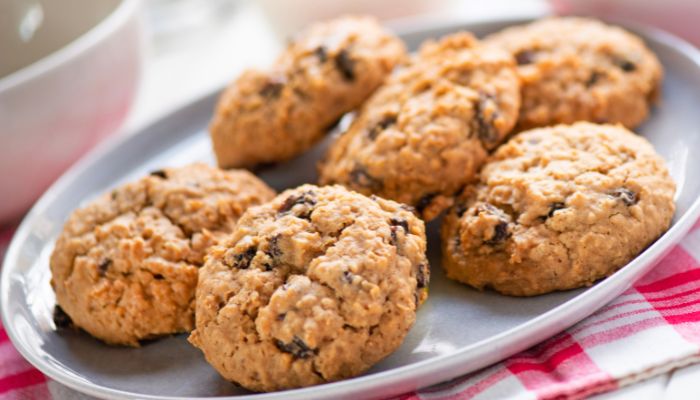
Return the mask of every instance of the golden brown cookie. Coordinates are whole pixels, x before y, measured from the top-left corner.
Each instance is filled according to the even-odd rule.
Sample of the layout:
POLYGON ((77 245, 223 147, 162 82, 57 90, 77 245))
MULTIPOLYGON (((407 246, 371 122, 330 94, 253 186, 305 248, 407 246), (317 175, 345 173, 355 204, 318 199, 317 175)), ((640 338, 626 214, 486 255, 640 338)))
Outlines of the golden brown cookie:
POLYGON ((594 124, 581 122, 573 125, 562 125, 523 132, 498 149, 483 169, 479 185, 466 189, 464 197, 447 214, 442 227, 443 265, 449 277, 480 289, 490 288, 508 295, 527 296, 590 285, 628 263, 668 228, 675 210, 674 197, 675 186, 662 159, 647 141, 620 126, 594 124))
POLYGON ((120 187, 72 213, 56 243, 50 262, 53 286, 58 304, 71 319, 74 325, 110 344, 138 346, 140 340, 192 330, 194 322, 194 295, 199 267, 203 264, 205 251, 221 237, 232 230, 237 220, 248 207, 272 199, 274 192, 253 175, 245 171, 222 171, 204 164, 193 164, 179 168, 170 168, 153 172, 148 176, 120 187))
POLYGON ((365 194, 373 194, 414 206, 420 215, 427 220, 432 219, 451 204, 454 195, 472 180, 486 158, 488 153, 504 139, 516 122, 520 102, 519 85, 512 56, 500 50, 481 46, 470 33, 457 33, 424 45, 409 65, 396 71, 378 91, 370 98, 348 130, 334 142, 320 168, 320 183, 325 184, 338 183, 365 194))
POLYGON ((651 106, 658 98, 662 77, 662 68, 656 56, 648 49, 640 38, 620 28, 604 24, 598 21, 582 18, 566 17, 543 19, 527 25, 513 27, 485 38, 485 43, 511 51, 518 63, 518 72, 522 82, 522 105, 517 130, 560 123, 572 123, 578 121, 591 121, 601 123, 620 123, 633 129, 647 118, 651 106))
POLYGON ((251 167, 256 165, 284 161, 300 154, 319 141, 343 114, 356 108, 380 85, 396 64, 404 58, 406 53, 403 43, 371 17, 344 17, 326 22, 314 24, 292 41, 270 70, 247 70, 221 95, 210 129, 211 137, 218 162, 221 167, 251 167))
POLYGON ((225 378, 253 391, 270 391, 313 385, 358 375, 395 350, 401 343, 415 320, 416 306, 426 298, 429 274, 424 223, 396 202, 359 195, 340 186, 320 187, 305 185, 284 192, 268 203, 248 210, 240 220, 235 231, 225 242, 212 248, 200 273, 197 294, 196 327, 189 340, 202 351, 209 363, 225 378))

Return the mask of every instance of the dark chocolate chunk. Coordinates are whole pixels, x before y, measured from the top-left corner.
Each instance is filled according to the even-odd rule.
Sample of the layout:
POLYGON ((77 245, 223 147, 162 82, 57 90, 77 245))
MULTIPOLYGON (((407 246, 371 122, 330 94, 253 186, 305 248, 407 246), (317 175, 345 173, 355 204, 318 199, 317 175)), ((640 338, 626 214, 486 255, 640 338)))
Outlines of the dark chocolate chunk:
POLYGON ((515 58, 518 65, 525 65, 533 63, 535 59, 536 52, 532 50, 522 50, 515 54, 515 58))
POLYGON ((364 167, 360 165, 356 165, 350 173, 349 177, 352 183, 356 184, 363 187, 368 188, 371 190, 379 190, 383 185, 381 181, 373 177, 368 173, 364 167))
POLYGON ((375 125, 367 131, 368 136, 371 140, 375 140, 378 135, 384 130, 390 126, 396 123, 397 119, 395 115, 387 115, 375 125))
POLYGON ((480 94, 479 99, 474 104, 474 110, 475 114, 473 123, 472 124, 472 128, 482 142, 493 143, 499 139, 499 134, 494 125, 493 121, 496 116, 495 111, 489 120, 484 114, 489 102, 494 102, 490 95, 480 94))
POLYGON ((355 77, 354 71, 355 61, 351 58, 349 52, 345 49, 341 49, 338 53, 334 58, 336 67, 341 73, 344 78, 349 81, 353 81, 355 77))
POLYGON ((275 99, 279 97, 284 87, 284 81, 280 79, 272 79, 265 83, 265 84, 260 90, 260 95, 268 99, 275 99))
POLYGON ((245 250, 241 253, 235 254, 227 254, 224 258, 224 262, 227 266, 231 268, 242 269, 247 269, 255 256, 257 252, 257 248, 255 246, 251 246, 245 250))
POLYGON ((627 206, 635 205, 638 201, 638 197, 636 193, 626 188, 622 187, 611 191, 610 195, 616 198, 621 200, 627 206))
POLYGON ((311 349, 305 342, 296 336, 294 336, 291 343, 285 343, 279 340, 274 341, 276 345, 281 351, 292 354, 296 358, 304 359, 309 358, 315 355, 315 350, 311 349))
POLYGON ((437 193, 430 193, 421 197, 418 201, 415 206, 415 208, 419 214, 422 214, 425 209, 429 206, 432 201, 437 195, 437 193))
POLYGON ((419 264, 416 272, 417 288, 424 288, 428 286, 429 282, 429 268, 428 264, 423 263, 419 264))
POLYGON ((151 170, 150 175, 153 176, 158 177, 163 179, 167 179, 168 178, 166 173, 164 170, 160 169, 152 171, 151 170))
POLYGON ((53 315, 53 320, 56 328, 66 328, 72 326, 72 320, 57 303, 54 308, 53 315))
POLYGON ((318 47, 314 50, 314 55, 318 58, 321 63, 322 63, 326 62, 328 57, 326 47, 322 45, 318 47))
POLYGON ((108 270, 112 263, 112 259, 106 258, 102 260, 98 266, 100 276, 105 276, 108 270))
POLYGON ((505 221, 500 221, 494 228, 494 233, 492 237, 484 242, 489 245, 495 245, 499 244, 503 242, 510 237, 510 233, 508 230, 508 223, 505 221))

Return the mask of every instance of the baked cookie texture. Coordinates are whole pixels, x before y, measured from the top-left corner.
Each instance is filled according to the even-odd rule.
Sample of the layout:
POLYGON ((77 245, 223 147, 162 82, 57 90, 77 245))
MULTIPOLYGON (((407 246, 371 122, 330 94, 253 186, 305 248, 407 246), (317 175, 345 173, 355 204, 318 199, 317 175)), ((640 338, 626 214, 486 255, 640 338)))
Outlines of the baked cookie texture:
POLYGON ((319 168, 321 184, 337 183, 364 194, 373 194, 414 206, 422 219, 431 220, 452 203, 454 195, 473 179, 487 157, 488 151, 496 147, 507 135, 516 123, 520 103, 519 84, 512 55, 498 49, 484 47, 470 34, 462 32, 447 36, 438 41, 425 43, 408 66, 398 69, 366 103, 350 127, 332 145, 319 168))
POLYGON ((633 129, 647 118, 651 106, 659 97, 662 75, 662 65, 640 38, 618 27, 611 26, 595 20, 574 17, 554 18, 540 20, 526 25, 508 28, 485 39, 485 43, 511 51, 518 64, 518 73, 522 81, 522 105, 516 130, 579 121, 590 121, 600 123, 619 123, 633 129))
POLYGON ((209 363, 225 378, 253 391, 270 391, 313 385, 354 376, 361 373, 396 349, 416 319, 416 306, 426 298, 429 274, 424 223, 402 205, 376 197, 370 198, 338 186, 317 187, 312 185, 305 185, 284 192, 268 203, 247 210, 228 240, 212 248, 200 273, 197 294, 196 328, 190 336, 190 342, 202 350, 209 363))
POLYGON ((191 330, 194 324, 194 297, 199 267, 203 264, 205 251, 225 234, 231 231, 238 219, 249 206, 259 204, 274 197, 274 191, 247 171, 222 171, 204 164, 193 164, 179 168, 169 168, 153 172, 148 176, 120 187, 72 213, 65 224, 50 259, 53 286, 58 304, 77 327, 110 344, 138 346, 140 340, 191 330))
POLYGON ((396 64, 402 61, 406 55, 405 47, 399 39, 379 25, 376 19, 369 17, 344 17, 326 22, 314 24, 297 36, 277 60, 273 67, 267 70, 247 70, 225 90, 220 99, 210 126, 210 133, 219 167, 247 167, 284 161, 300 154, 320 140, 342 115, 356 108, 380 85, 396 64))
POLYGON ((497 150, 482 170, 478 185, 467 188, 461 200, 446 214, 441 231, 443 262, 448 277, 480 289, 490 288, 507 295, 528 296, 589 285, 621 268, 649 245, 669 227, 675 208, 673 197, 675 186, 661 157, 657 155, 649 142, 620 126, 581 123, 536 129, 521 133, 497 150))

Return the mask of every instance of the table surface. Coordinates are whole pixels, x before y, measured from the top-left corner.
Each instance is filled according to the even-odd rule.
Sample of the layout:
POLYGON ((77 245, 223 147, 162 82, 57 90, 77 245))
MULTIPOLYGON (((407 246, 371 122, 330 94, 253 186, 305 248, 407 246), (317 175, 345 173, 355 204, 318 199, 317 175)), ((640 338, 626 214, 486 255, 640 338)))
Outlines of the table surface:
MULTIPOLYGON (((156 9, 165 2, 151 0, 144 11, 147 40, 145 51, 144 71, 139 92, 129 117, 121 130, 122 134, 129 134, 183 104, 223 86, 245 68, 265 65, 273 60, 283 43, 260 4, 247 0, 220 0, 216 2, 220 8, 213 16, 203 18, 198 22, 186 21, 189 25, 182 29, 162 26, 162 10, 156 9)), ((597 400, 616 400, 697 399, 700 391, 700 365, 694 365, 652 378, 615 391, 592 397, 597 400)), ((444 0, 429 14, 428 18, 446 18, 462 20, 466 22, 494 17, 519 16, 540 16, 550 12, 548 3, 543 0, 508 0, 472 1, 444 0)), ((90 399, 54 382, 48 386, 56 399, 90 399)), ((334 2, 340 9, 351 0, 339 0, 334 2)))

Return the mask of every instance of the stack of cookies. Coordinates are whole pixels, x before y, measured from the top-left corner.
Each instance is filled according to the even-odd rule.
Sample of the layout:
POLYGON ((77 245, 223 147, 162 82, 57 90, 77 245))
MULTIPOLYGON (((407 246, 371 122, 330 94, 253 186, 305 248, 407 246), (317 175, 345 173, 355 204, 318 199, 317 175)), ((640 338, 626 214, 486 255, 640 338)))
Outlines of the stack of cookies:
POLYGON ((630 131, 644 121, 659 96, 662 70, 656 56, 634 34, 585 18, 552 18, 504 30, 481 41, 464 31, 425 43, 409 56, 402 41, 368 17, 347 17, 314 25, 297 35, 270 69, 246 71, 221 96, 210 129, 219 168, 255 168, 287 161, 312 148, 346 114, 355 110, 354 120, 334 139, 319 166, 319 185, 306 184, 277 194, 248 170, 221 169, 201 164, 162 169, 108 193, 70 215, 51 257, 52 284, 57 295, 56 321, 82 329, 109 344, 138 346, 140 341, 191 331, 189 339, 223 377, 254 391, 272 391, 312 385, 357 376, 398 348, 416 319, 416 311, 427 298, 430 270, 426 255, 425 223, 442 216, 442 266, 449 277, 478 289, 488 288, 507 295, 528 296, 590 285, 626 264, 669 228, 674 211, 674 184, 661 157, 646 140, 630 131))

